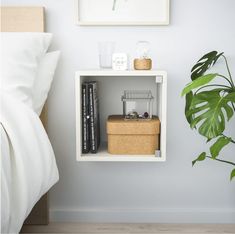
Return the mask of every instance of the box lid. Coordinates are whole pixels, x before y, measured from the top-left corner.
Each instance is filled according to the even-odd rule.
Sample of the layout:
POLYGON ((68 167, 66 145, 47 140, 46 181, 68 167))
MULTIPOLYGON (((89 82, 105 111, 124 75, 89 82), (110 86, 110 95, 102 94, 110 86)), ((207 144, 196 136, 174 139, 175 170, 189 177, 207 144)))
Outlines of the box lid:
POLYGON ((124 117, 121 115, 112 115, 108 117, 107 124, 107 134, 117 134, 121 135, 121 134, 125 135, 138 134, 159 134, 160 132, 160 121, 158 117, 156 116, 152 116, 154 117, 150 120, 124 120, 124 117))

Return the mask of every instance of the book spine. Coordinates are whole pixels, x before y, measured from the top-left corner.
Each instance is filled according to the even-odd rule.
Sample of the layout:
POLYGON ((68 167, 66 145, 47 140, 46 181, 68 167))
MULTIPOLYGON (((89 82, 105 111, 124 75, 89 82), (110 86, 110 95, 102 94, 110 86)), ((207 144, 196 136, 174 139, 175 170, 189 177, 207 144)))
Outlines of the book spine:
POLYGON ((93 83, 89 83, 88 87, 89 99, 89 103, 90 119, 90 139, 91 153, 96 153, 96 148, 95 133, 94 110, 94 100, 93 83))
POLYGON ((89 116, 88 109, 89 111, 88 98, 88 84, 84 83, 82 85, 82 153, 88 153, 90 149, 89 134, 89 116))
POLYGON ((94 103, 94 120, 95 126, 94 124, 95 130, 95 137, 96 151, 98 150, 100 143, 100 127, 99 110, 99 103, 98 88, 98 84, 97 81, 94 85, 93 91, 94 103))
POLYGON ((99 113, 99 105, 98 90, 98 86, 97 82, 91 82, 89 85, 89 96, 90 102, 89 106, 90 108, 90 120, 91 118, 90 124, 90 128, 91 136, 90 141, 91 149, 91 153, 97 153, 100 143, 100 132, 99 113))

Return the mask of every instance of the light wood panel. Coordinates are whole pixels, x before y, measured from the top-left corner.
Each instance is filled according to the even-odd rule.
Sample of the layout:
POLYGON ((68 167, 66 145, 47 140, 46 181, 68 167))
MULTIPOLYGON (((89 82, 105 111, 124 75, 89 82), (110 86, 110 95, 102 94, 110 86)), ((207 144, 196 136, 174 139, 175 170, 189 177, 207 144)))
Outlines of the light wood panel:
POLYGON ((213 234, 222 234, 235 233, 235 224, 97 224, 67 223, 51 223, 47 226, 35 226, 25 227, 22 229, 22 233, 63 233, 92 234, 102 233, 105 234, 132 234, 136 233, 141 234, 148 234, 152 233, 161 234, 181 234, 179 233, 186 234, 204 234, 208 233, 213 234))
POLYGON ((1 31, 6 32, 44 32, 45 28, 44 17, 44 8, 42 7, 3 7, 5 6, 1 7, 1 31))
MULTIPOLYGON (((0 9, 1 15, 0 19, 1 21, 0 25, 1 32, 45 32, 45 16, 43 7, 12 7, 2 6, 0 9)), ((48 224, 49 222, 48 194, 45 194, 34 207, 31 213, 28 217, 25 222, 27 224, 48 224)), ((44 107, 43 111, 40 117, 42 121, 45 128, 46 128, 46 124, 47 114, 46 107, 44 107)))

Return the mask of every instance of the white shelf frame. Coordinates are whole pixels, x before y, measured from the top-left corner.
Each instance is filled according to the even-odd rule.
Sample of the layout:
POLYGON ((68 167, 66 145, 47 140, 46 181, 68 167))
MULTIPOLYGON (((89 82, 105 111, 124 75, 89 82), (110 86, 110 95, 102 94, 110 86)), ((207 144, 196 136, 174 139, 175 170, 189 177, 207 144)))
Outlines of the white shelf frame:
POLYGON ((84 161, 103 162, 107 161, 118 162, 122 162, 126 161, 133 162, 162 162, 166 161, 166 135, 167 113, 167 72, 162 70, 140 71, 130 70, 124 71, 102 70, 84 70, 80 71, 77 71, 75 75, 75 91, 76 119, 76 160, 86 162, 84 161), (157 87, 159 95, 158 96, 158 101, 157 110, 159 118, 161 122, 160 145, 160 156, 155 156, 159 155, 159 151, 156 151, 155 155, 114 155, 107 152, 107 147, 104 145, 101 146, 97 154, 87 153, 89 154, 83 154, 81 148, 82 133, 81 128, 81 86, 84 77, 98 77, 100 76, 104 77, 117 76, 126 76, 124 77, 133 76, 142 76, 140 77, 149 76, 154 77, 157 87))

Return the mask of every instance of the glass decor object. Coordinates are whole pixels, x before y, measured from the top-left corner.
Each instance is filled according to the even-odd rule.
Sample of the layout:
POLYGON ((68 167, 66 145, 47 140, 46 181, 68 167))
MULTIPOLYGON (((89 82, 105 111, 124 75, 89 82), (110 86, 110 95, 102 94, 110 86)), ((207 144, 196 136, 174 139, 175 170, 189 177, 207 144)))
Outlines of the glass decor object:
POLYGON ((134 59, 134 66, 135 70, 151 70, 152 66, 152 61, 150 57, 149 58, 150 44, 148 41, 138 41, 136 47, 137 58, 134 59))
POLYGON ((126 120, 148 120, 152 118, 153 102, 153 98, 152 94, 150 90, 125 90, 123 95, 121 99, 123 103, 123 115, 126 120))
POLYGON ((100 42, 98 43, 99 51, 99 60, 100 68, 109 69, 107 68, 112 68, 112 56, 114 52, 115 48, 115 42, 109 41, 105 41, 107 42, 100 42))
POLYGON ((138 41, 136 46, 136 50, 138 58, 141 59, 145 59, 149 58, 150 43, 147 41, 138 41))

